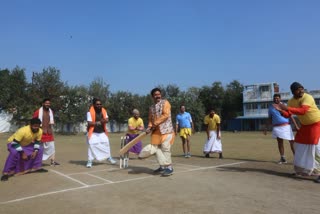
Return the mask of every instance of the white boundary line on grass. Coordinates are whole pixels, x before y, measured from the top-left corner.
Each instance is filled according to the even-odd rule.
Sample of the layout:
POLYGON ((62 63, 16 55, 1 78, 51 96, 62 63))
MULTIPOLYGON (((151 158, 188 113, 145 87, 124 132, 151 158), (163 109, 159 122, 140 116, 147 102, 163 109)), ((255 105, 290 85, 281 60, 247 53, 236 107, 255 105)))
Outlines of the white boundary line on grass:
MULTIPOLYGON (((110 183, 110 182, 98 184, 88 185, 82 182, 72 178, 54 170, 50 170, 64 177, 83 185, 84 186, 72 188, 44 193, 39 194, 27 197, 20 198, 8 201, 2 202, 0 202, 0 204, 4 205, 5 204, 13 203, 22 201, 35 198, 42 197, 54 194, 65 192, 78 190, 88 188, 99 186, 128 182, 132 181, 145 179, 155 177, 155 175, 145 176, 137 178, 123 180, 110 183)), ((244 162, 240 162, 225 164, 220 165, 205 167, 201 167, 178 172, 173 173, 175 174, 185 173, 187 172, 203 170, 208 169, 212 169, 227 166, 236 165, 246 163, 246 161, 242 161, 244 162)), ((85 174, 87 173, 82 173, 85 174)))
POLYGON ((55 170, 49 170, 57 174, 69 179, 78 183, 84 186, 85 187, 89 186, 88 185, 78 180, 66 175, 55 170))
POLYGON ((104 179, 98 176, 88 173, 85 174, 101 180, 105 181, 109 183, 113 183, 115 182, 105 179, 104 179))
POLYGON ((222 167, 236 165, 244 163, 246 163, 246 161, 242 161, 244 162, 240 162, 225 164, 220 165, 205 167, 201 167, 187 170, 176 173, 173 174, 175 174, 184 173, 193 171, 197 171, 201 170, 210 169, 222 167))
POLYGON ((89 171, 81 172, 74 173, 66 174, 70 176, 74 175, 85 174, 90 172, 91 173, 100 172, 107 171, 111 171, 109 172, 114 171, 118 171, 122 169, 116 168, 112 169, 108 169, 98 170, 92 170, 91 172, 91 170, 88 172, 89 171))

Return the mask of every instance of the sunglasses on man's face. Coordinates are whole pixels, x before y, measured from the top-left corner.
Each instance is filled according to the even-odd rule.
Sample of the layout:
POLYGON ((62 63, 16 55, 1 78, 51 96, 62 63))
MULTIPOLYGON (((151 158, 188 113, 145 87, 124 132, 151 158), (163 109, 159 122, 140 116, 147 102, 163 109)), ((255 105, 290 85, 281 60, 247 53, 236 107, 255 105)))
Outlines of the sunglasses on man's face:
POLYGON ((96 103, 95 105, 99 106, 103 105, 101 103, 96 103))

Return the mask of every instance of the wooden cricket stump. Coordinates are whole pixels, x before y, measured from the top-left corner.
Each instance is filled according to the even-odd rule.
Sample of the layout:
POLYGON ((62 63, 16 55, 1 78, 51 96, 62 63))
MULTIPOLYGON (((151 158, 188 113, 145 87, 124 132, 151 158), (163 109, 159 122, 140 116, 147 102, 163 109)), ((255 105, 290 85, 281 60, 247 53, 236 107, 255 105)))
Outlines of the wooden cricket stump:
MULTIPOLYGON (((129 152, 127 152, 121 155, 120 156, 120 169, 127 168, 128 168, 129 156, 129 152)), ((120 139, 120 145, 121 149, 126 145, 127 141, 129 138, 129 136, 121 136, 120 139)))

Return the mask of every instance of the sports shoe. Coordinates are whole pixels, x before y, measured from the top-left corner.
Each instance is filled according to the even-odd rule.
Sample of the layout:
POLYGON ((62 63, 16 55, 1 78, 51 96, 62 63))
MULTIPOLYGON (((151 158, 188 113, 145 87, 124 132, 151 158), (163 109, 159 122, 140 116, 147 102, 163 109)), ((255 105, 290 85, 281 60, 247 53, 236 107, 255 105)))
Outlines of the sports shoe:
POLYGON ((188 158, 188 154, 186 152, 184 155, 185 158, 188 158))
POLYGON ((51 166, 61 165, 57 162, 53 161, 51 161, 51 162, 51 166))
POLYGON ((162 176, 169 176, 173 174, 173 169, 166 168, 162 174, 162 176))
POLYGON ((152 172, 156 173, 155 174, 163 173, 165 170, 165 168, 161 167, 160 167, 152 172))
POLYGON ((41 168, 37 170, 34 172, 44 173, 42 172, 47 172, 49 171, 43 168, 41 168))
POLYGON ((90 160, 89 159, 86 165, 87 168, 92 168, 92 161, 90 160))
POLYGON ((114 165, 118 162, 115 160, 111 157, 110 156, 107 160, 110 164, 114 165))
POLYGON ((283 157, 281 157, 280 162, 279 160, 278 164, 286 164, 287 162, 285 158, 283 157))
POLYGON ((8 181, 9 175, 4 175, 1 177, 1 181, 8 181))
POLYGON ((320 183, 320 176, 315 180, 313 181, 316 183, 320 183))
POLYGON ((206 155, 205 153, 205 158, 210 158, 210 156, 208 152, 206 155))
POLYGON ((187 158, 190 158, 191 157, 191 153, 189 151, 187 154, 187 158))

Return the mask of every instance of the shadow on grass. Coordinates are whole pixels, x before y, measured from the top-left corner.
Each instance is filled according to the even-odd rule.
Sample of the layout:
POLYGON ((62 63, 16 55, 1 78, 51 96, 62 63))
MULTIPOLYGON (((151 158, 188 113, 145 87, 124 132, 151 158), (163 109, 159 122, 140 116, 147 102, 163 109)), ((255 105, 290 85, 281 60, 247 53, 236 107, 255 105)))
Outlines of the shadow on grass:
POLYGON ((222 159, 219 159, 219 155, 217 154, 214 155, 212 154, 211 153, 209 158, 207 158, 203 155, 193 155, 189 158, 185 158, 184 155, 172 155, 172 157, 178 158, 189 159, 191 160, 193 158, 198 158, 211 160, 209 159, 229 160, 241 161, 252 162, 269 163, 277 163, 274 161, 268 161, 252 159, 244 158, 229 158, 224 156, 222 159))
POLYGON ((243 161, 251 162, 266 163, 276 163, 276 161, 270 161, 260 160, 245 158, 223 158, 227 160, 243 161))
POLYGON ((127 167, 129 168, 125 168, 128 169, 128 174, 144 174, 157 175, 153 173, 154 169, 151 169, 146 167, 132 166, 127 167))
POLYGON ((297 180, 312 180, 316 177, 312 176, 307 176, 305 177, 301 176, 297 176, 293 173, 282 172, 266 169, 253 168, 243 167, 218 167, 217 170, 227 172, 227 171, 232 172, 255 172, 272 175, 283 177, 290 178, 297 180))
MULTIPOLYGON (((86 166, 87 162, 88 161, 82 160, 70 160, 69 163, 72 164, 80 166, 86 166)), ((95 166, 102 165, 107 165, 105 164, 112 165, 106 160, 102 160, 104 161, 93 161, 93 165, 97 165, 95 166)))

